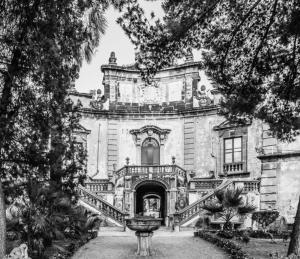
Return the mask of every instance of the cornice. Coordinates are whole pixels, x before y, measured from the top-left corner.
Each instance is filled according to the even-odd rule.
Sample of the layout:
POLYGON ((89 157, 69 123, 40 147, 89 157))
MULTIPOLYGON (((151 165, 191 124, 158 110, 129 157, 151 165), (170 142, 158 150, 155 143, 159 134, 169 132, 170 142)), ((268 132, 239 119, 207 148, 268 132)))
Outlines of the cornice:
MULTIPOLYGON (((122 66, 105 64, 101 66, 101 72, 103 72, 106 70, 112 70, 123 71, 133 73, 139 73, 140 71, 140 70, 131 66, 122 66)), ((202 68, 202 62, 198 61, 196 62, 190 62, 178 65, 167 67, 159 70, 158 73, 165 71, 175 70, 190 67, 198 67, 199 69, 202 68)))
POLYGON ((175 116, 181 116, 196 115, 205 114, 208 112, 212 112, 216 113, 220 109, 219 105, 210 105, 210 106, 195 108, 191 109, 179 110, 167 112, 133 112, 123 111, 125 112, 119 111, 97 110, 90 108, 82 108, 78 111, 84 114, 88 114, 97 116, 110 117, 150 117, 154 117, 175 116))
POLYGON ((270 154, 262 154, 256 157, 261 160, 276 158, 285 158, 296 157, 300 156, 300 150, 295 150, 297 151, 285 152, 278 152, 270 154))

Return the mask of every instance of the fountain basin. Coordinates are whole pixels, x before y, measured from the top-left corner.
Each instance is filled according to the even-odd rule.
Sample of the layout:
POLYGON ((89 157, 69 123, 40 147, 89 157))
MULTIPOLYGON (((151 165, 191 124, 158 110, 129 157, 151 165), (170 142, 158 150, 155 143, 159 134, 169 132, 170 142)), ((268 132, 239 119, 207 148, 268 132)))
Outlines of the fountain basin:
POLYGON ((126 219, 126 224, 128 228, 134 231, 145 232, 151 232, 157 230, 161 225, 162 218, 155 218, 147 216, 136 217, 128 219, 126 219))
POLYGON ((151 238, 153 234, 153 231, 157 230, 161 225, 162 218, 155 218, 147 216, 139 216, 141 217, 136 217, 128 219, 126 219, 126 224, 128 228, 134 231, 136 231, 136 233, 138 244, 137 248, 136 255, 141 256, 150 256, 151 254, 151 238))

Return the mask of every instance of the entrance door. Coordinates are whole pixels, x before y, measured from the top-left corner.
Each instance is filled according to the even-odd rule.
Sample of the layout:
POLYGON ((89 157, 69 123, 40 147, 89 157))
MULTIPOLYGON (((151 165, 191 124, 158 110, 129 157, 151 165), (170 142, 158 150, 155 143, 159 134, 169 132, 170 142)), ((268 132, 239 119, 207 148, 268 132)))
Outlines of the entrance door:
POLYGON ((148 216, 152 216, 162 218, 162 223, 164 226, 166 220, 167 212, 167 200, 166 189, 161 184, 152 182, 150 184, 146 181, 140 184, 136 189, 135 196, 135 208, 134 213, 139 215, 148 216))
POLYGON ((158 142, 153 138, 148 138, 143 142, 141 150, 141 165, 159 165, 160 163, 160 148, 158 142))

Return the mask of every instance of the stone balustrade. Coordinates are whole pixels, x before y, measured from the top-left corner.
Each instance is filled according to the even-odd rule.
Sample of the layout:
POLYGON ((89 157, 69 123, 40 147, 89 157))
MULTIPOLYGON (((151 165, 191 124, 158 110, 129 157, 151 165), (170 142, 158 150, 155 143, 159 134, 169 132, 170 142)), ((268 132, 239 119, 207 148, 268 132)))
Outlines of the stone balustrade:
POLYGON ((224 164, 223 167, 223 171, 229 174, 232 173, 236 173, 243 172, 244 170, 244 163, 242 162, 238 163, 224 164))
POLYGON ((236 187, 239 183, 240 184, 243 186, 243 193, 255 192, 259 192, 260 190, 260 181, 258 180, 250 180, 247 179, 243 180, 234 180, 234 183, 236 187))
POLYGON ((99 192, 113 192, 114 188, 114 187, 113 183, 109 182, 109 180, 107 179, 93 179, 93 180, 85 182, 85 188, 91 191, 96 193, 99 192))
POLYGON ((125 223, 125 218, 127 215, 126 213, 120 210, 115 207, 91 192, 83 187, 79 186, 81 187, 78 187, 78 193, 80 197, 80 199, 100 212, 104 214, 104 215, 112 218, 118 222, 124 225, 125 223))
POLYGON ((126 165, 114 173, 119 177, 124 176, 145 175, 150 175, 148 174, 157 175, 168 175, 166 174, 173 175, 177 175, 185 178, 186 176, 186 171, 182 168, 177 165, 172 165, 142 166, 126 165))

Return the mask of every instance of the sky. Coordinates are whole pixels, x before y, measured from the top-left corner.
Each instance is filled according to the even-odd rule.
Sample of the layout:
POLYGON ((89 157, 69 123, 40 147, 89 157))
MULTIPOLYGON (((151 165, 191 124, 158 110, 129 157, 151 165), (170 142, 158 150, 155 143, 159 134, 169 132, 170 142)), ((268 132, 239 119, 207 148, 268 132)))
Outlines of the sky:
MULTIPOLYGON (((87 93, 91 90, 99 88, 102 84, 102 79, 103 75, 100 69, 101 65, 108 64, 108 60, 111 52, 113 51, 116 53, 117 63, 119 65, 123 65, 130 64, 134 63, 134 46, 129 39, 125 34, 121 27, 116 23, 116 19, 120 16, 120 13, 112 8, 110 8, 105 14, 107 21, 108 25, 104 34, 90 64, 84 62, 80 72, 79 79, 75 82, 75 86, 77 91, 87 93)), ((160 5, 161 1, 141 1, 140 3, 144 10, 147 16, 153 11, 157 17, 163 17, 163 11, 160 5)))

